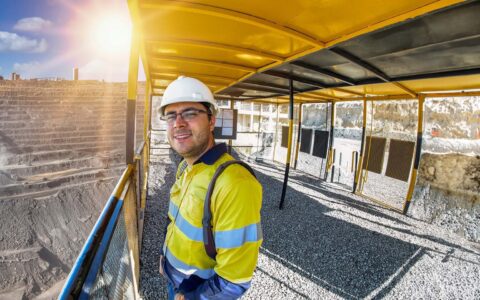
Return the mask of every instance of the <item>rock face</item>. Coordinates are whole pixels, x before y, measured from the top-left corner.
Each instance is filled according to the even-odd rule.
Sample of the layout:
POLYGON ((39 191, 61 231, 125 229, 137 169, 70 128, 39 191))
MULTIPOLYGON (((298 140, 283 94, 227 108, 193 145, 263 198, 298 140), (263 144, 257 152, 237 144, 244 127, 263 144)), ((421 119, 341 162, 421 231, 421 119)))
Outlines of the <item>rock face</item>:
MULTIPOLYGON (((59 82, 45 81, 5 81, 0 84, 0 299, 29 299, 36 297, 48 299, 56 298, 89 233, 122 172, 125 167, 125 124, 127 85, 123 83, 105 83, 90 81, 63 81, 59 82)), ((142 140, 143 126, 143 96, 139 96, 137 106, 137 141, 142 140)))
POLYGON ((480 242, 480 156, 472 156, 453 153, 443 154, 423 153, 419 169, 419 174, 414 194, 410 214, 415 217, 447 228, 468 239, 473 241, 480 242))

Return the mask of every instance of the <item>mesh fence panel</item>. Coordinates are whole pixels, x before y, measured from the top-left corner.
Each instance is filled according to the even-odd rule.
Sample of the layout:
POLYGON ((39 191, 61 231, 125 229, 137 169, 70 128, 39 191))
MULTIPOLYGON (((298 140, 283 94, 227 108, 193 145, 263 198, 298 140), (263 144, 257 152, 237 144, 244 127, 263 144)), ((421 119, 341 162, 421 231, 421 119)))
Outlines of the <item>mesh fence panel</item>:
POLYGON ((134 292, 132 268, 129 257, 128 245, 123 208, 122 209, 111 240, 103 263, 100 269, 91 294, 91 299, 134 299, 134 292))

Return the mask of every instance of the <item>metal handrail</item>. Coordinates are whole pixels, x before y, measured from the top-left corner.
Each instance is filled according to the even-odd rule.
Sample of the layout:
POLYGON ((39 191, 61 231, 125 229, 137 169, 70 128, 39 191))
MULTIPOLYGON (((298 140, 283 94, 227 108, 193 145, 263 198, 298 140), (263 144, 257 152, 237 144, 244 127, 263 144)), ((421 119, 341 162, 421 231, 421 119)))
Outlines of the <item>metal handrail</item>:
POLYGON ((128 165, 119 180, 111 195, 87 239, 80 253, 67 278, 64 286, 58 298, 60 300, 65 300, 70 299, 71 294, 77 294, 80 290, 94 256, 99 241, 102 237, 108 223, 109 219, 112 214, 116 204, 121 196, 127 181, 130 177, 134 167, 133 165, 128 165))

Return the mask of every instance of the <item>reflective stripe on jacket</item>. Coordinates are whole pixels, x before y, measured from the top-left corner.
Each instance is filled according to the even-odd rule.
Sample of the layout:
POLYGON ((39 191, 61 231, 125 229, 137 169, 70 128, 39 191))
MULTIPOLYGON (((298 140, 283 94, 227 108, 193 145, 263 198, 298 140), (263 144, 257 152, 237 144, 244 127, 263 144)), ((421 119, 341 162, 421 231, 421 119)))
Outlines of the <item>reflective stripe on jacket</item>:
POLYGON ((171 221, 165 239, 164 252, 169 263, 174 268, 186 276, 195 275, 206 280, 216 275, 230 282, 238 284, 248 283, 251 279, 257 263, 259 249, 263 239, 262 231, 260 223, 260 213, 262 198, 262 188, 258 181, 243 167, 239 165, 229 166, 220 176, 217 180, 212 197, 212 220, 213 230, 217 252, 216 260, 210 259, 205 250, 203 240, 202 225, 203 209, 206 191, 216 169, 224 162, 233 159, 226 151, 226 144, 217 144, 192 166, 186 166, 185 161, 180 164, 177 174, 177 180, 172 188, 168 214, 171 221))

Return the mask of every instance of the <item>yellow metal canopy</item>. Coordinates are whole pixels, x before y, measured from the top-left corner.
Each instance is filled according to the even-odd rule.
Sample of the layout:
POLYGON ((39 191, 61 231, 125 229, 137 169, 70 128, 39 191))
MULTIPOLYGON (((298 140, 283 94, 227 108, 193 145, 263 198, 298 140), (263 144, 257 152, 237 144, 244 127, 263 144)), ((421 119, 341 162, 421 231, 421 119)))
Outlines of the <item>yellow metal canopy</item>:
POLYGON ((294 81, 293 87, 299 101, 313 102, 317 101, 355 99, 367 96, 413 96, 421 92, 480 89, 480 2, 452 0, 402 0, 392 1, 368 0, 358 1, 338 0, 316 1, 215 1, 128 0, 136 39, 138 43, 147 78, 154 94, 161 95, 168 83, 180 75, 193 76, 205 82, 215 93, 217 98, 243 100, 280 99, 289 93, 289 79, 294 81))

